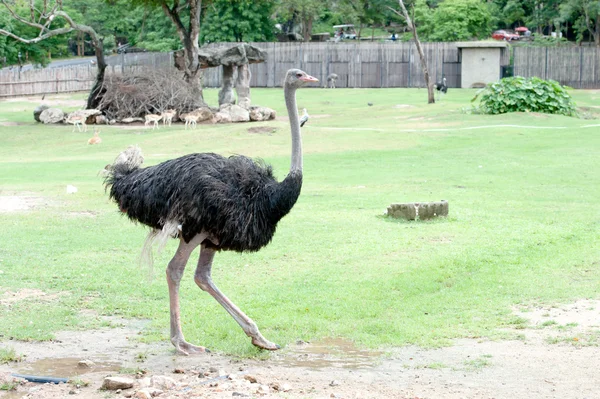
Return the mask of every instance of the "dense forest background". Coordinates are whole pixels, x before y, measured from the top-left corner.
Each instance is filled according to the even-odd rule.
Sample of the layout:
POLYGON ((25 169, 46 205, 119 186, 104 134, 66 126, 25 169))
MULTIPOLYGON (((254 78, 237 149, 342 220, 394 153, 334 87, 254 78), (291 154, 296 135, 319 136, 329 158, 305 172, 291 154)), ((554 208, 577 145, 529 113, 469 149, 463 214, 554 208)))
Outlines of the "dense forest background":
MULTIPOLYGON (((201 7, 199 45, 210 42, 273 41, 295 26, 300 37, 309 40, 312 34, 327 32, 333 35, 333 24, 354 24, 359 36, 375 39, 395 33, 399 40, 410 40, 403 21, 394 11, 399 8, 397 0, 206 0, 195 2, 201 7)), ((538 40, 537 44, 554 45, 576 45, 586 41, 600 47, 600 1, 580 0, 412 0, 405 3, 414 17, 422 41, 451 41, 489 39, 493 30, 526 26, 537 37, 549 36, 553 32, 560 32, 563 38, 538 40)), ((182 42, 173 20, 165 11, 165 4, 175 9, 181 4, 180 20, 184 26, 189 23, 184 0, 63 0, 56 3, 77 22, 90 26, 104 39, 104 52, 111 53, 122 43, 150 51, 169 51, 181 48, 182 42)), ((93 53, 87 35, 77 30, 67 34, 54 36, 34 44, 23 43, 0 34, 0 60, 7 64, 26 62, 45 64, 52 58, 93 53)), ((0 0, 6 7, 0 6, 0 28, 21 37, 35 37, 39 31, 18 21, 8 8, 25 17, 31 13, 30 7, 31 1, 42 2, 47 0, 0 0)))

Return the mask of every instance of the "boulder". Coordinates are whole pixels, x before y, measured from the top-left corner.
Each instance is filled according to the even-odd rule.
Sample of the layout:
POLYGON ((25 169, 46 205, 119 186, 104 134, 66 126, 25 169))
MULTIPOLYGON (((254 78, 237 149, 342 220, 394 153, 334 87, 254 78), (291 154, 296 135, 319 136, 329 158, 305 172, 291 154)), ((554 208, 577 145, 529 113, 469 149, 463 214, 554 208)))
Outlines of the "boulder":
POLYGON ((63 111, 57 108, 47 108, 40 113, 39 117, 40 121, 44 123, 45 124, 57 123, 61 123, 63 120, 65 115, 64 115, 63 111))
POLYGON ((220 112, 220 111, 214 114, 216 123, 230 123, 232 122, 230 114, 226 112, 220 112))
POLYGON ((272 120, 276 118, 276 111, 267 107, 255 106, 251 106, 249 113, 250 120, 255 121, 259 121, 272 120))
POLYGON ((201 107, 194 110, 189 113, 189 114, 198 116, 197 122, 200 122, 213 119, 213 113, 209 107, 201 107))
POLYGON ((96 109, 88 109, 84 110, 77 110, 72 112, 68 114, 67 118, 71 118, 75 116, 82 116, 86 118, 86 124, 92 124, 96 123, 96 117, 97 115, 101 115, 101 111, 100 111, 96 109))
POLYGON ((40 114, 45 110, 49 108, 49 106, 45 105, 39 105, 39 106, 35 108, 33 112, 34 118, 37 122, 41 122, 40 118, 40 114))
POLYGON ((146 121, 142 118, 136 117, 128 117, 130 118, 125 118, 120 121, 122 123, 126 123, 126 124, 130 123, 139 122, 144 122, 146 121))
MULTIPOLYGON (((236 66, 240 65, 265 62, 268 54, 263 50, 247 43, 243 43, 229 48, 224 47, 214 48, 201 48, 198 55, 201 68, 206 68, 224 65, 236 66)), ((175 53, 175 63, 182 63, 183 54, 179 56, 179 52, 183 53, 183 49, 175 53)))
POLYGON ((231 122, 247 122, 250 120, 249 111, 237 105, 225 104, 220 108, 220 112, 224 112, 229 114, 231 118, 231 122))
POLYGON ((109 122, 107 118, 103 115, 96 115, 95 118, 95 123, 98 124, 108 124, 109 122))

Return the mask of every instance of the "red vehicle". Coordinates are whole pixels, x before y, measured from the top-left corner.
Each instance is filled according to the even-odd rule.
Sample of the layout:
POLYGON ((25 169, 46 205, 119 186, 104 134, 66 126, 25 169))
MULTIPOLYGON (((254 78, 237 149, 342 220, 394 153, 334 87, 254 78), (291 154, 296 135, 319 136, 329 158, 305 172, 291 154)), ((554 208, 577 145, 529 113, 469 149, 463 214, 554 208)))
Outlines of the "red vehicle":
POLYGON ((520 36, 518 34, 509 32, 505 30, 498 30, 494 32, 493 31, 492 37, 493 39, 506 41, 519 40, 520 36))

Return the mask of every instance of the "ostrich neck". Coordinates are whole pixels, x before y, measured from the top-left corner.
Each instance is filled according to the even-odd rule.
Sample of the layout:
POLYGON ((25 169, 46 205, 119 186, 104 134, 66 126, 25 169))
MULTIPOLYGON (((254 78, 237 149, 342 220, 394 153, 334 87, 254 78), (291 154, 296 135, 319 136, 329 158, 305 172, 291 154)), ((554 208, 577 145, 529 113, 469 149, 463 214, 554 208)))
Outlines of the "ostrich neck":
POLYGON ((296 89, 288 86, 285 86, 284 92, 285 100, 290 122, 292 145, 291 163, 290 174, 301 173, 303 164, 302 157, 302 145, 300 132, 299 119, 296 103, 296 89))

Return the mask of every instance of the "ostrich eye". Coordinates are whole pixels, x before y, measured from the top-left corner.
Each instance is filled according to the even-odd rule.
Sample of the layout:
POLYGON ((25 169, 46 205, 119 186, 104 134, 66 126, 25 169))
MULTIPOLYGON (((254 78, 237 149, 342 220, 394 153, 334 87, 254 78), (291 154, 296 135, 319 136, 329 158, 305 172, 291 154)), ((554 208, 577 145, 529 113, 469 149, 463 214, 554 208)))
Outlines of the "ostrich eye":
POLYGON ((303 76, 301 73, 297 73, 296 77, 297 76, 299 78, 303 76))

